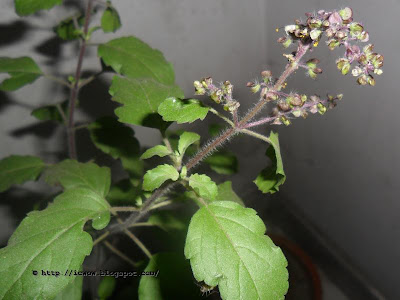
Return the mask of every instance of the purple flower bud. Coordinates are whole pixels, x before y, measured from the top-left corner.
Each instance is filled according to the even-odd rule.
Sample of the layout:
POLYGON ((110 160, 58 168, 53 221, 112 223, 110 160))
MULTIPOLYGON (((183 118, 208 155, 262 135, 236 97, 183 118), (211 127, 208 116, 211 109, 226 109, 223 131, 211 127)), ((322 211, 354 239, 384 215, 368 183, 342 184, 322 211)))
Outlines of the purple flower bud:
POLYGON ((337 12, 333 12, 329 17, 329 19, 328 19, 331 24, 342 24, 342 20, 343 21, 339 13, 337 12))

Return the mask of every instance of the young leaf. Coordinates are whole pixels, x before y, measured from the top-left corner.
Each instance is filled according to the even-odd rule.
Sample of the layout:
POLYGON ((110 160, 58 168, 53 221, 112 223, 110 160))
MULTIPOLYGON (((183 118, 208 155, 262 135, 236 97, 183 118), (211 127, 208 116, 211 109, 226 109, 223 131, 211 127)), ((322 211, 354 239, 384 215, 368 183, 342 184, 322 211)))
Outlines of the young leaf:
POLYGON ((222 150, 214 153, 210 156, 205 159, 204 162, 208 164, 212 170, 219 174, 230 175, 238 172, 238 161, 235 155, 231 152, 222 150))
POLYGON ((139 141, 134 137, 134 133, 133 129, 118 122, 115 118, 109 117, 102 117, 89 125, 88 127, 91 139, 97 148, 116 159, 123 157, 127 157, 138 156, 140 151, 139 141))
POLYGON ((178 150, 181 156, 183 156, 187 148, 194 143, 195 143, 200 140, 200 135, 196 134, 198 133, 188 132, 184 132, 180 137, 178 144, 178 150))
POLYGON ((266 155, 270 158, 272 162, 271 166, 264 169, 261 172, 254 181, 254 182, 263 193, 268 193, 268 192, 272 194, 278 191, 280 186, 285 182, 286 176, 284 172, 278 137, 278 133, 271 132, 269 138, 271 143, 267 150, 266 155))
POLYGON ((10 188, 14 184, 20 184, 30 180, 36 180, 36 179, 45 167, 45 164, 40 158, 32 156, 23 156, 13 155, 0 160, 0 193, 10 188))
POLYGON ((218 190, 217 186, 211 179, 211 178, 205 175, 200 175, 196 173, 196 174, 191 175, 189 178, 189 184, 196 192, 199 196, 208 200, 214 201, 218 194, 218 190))
POLYGON ((118 30, 121 26, 121 23, 120 18, 118 13, 114 7, 109 7, 104 10, 101 20, 101 26, 103 30, 105 33, 114 32, 118 30))
POLYGON ((287 262, 280 248, 274 245, 270 238, 264 235, 266 230, 265 225, 253 209, 245 208, 234 202, 228 201, 216 201, 199 209, 192 218, 189 227, 184 251, 186 258, 190 260, 194 276, 197 281, 203 281, 210 286, 218 285, 221 297, 226 300, 247 299, 255 299, 272 300, 283 299, 288 289, 288 281, 287 262))
POLYGON ((53 8, 53 6, 61 4, 63 0, 33 0, 35 1, 29 0, 15 0, 15 5, 16 13, 21 16, 24 16, 32 14, 40 10, 53 8))
POLYGON ((110 66, 118 73, 132 79, 137 78, 151 78, 165 85, 173 85, 175 81, 174 71, 172 65, 166 61, 164 57, 160 51, 153 49, 145 43, 134 37, 122 37, 110 41, 98 47, 98 56, 101 57, 106 66, 110 66))
MULTIPOLYGON (((43 106, 36 109, 31 112, 31 115, 35 117, 37 119, 43 121, 50 121, 48 120, 55 121, 61 123, 63 122, 63 119, 56 105, 49 105, 47 106, 43 106)), ((64 113, 64 115, 68 115, 68 102, 67 100, 60 103, 60 107, 61 109, 64 113)))
POLYGON ((193 281, 189 264, 187 262, 182 255, 172 252, 167 252, 163 253, 159 253, 152 256, 144 272, 153 272, 157 274, 157 276, 141 276, 138 291, 139 295, 139 300, 152 300, 175 299, 202 299, 200 291, 193 281))
POLYGON ((218 185, 218 195, 215 200, 218 201, 232 201, 237 203, 244 207, 245 206, 241 198, 236 194, 232 188, 232 183, 231 181, 227 181, 218 185))
POLYGON ((107 277, 102 278, 98 288, 98 295, 100 300, 105 300, 109 298, 112 294, 115 288, 116 283, 116 279, 115 278, 110 276, 105 276, 107 277))
POLYGON ((175 121, 179 124, 186 123, 191 123, 198 119, 203 120, 206 116, 209 110, 207 107, 203 107, 199 101, 195 99, 180 99, 171 97, 166 99, 159 105, 158 109, 158 113, 162 116, 164 121, 175 121))
POLYGON ((84 24, 85 17, 79 15, 74 17, 70 17, 60 22, 54 29, 55 32, 61 39, 66 40, 74 40, 80 37, 80 31, 75 28, 74 19, 75 18, 78 25, 81 26, 84 24))
POLYGON ((179 178, 179 174, 177 170, 172 166, 167 164, 163 164, 165 165, 160 165, 153 169, 146 172, 143 179, 143 189, 147 191, 152 191, 157 188, 161 186, 166 180, 170 179, 174 181, 175 181, 179 178))
POLYGON ((140 158, 142 159, 146 159, 150 158, 154 156, 164 157, 170 154, 171 154, 171 152, 166 146, 162 145, 157 145, 145 151, 140 158))
POLYGON ((43 74, 37 64, 29 57, 12 58, 6 57, 0 57, 0 73, 8 73, 11 77, 6 79, 0 84, 0 90, 7 91, 12 91, 16 90, 25 85, 33 82, 39 77, 43 74))
POLYGON ((93 163, 80 163, 74 160, 67 159, 47 169, 45 173, 45 178, 48 183, 52 185, 59 184, 66 190, 81 187, 87 188, 95 192, 104 197, 108 194, 111 182, 111 176, 110 169, 106 167, 100 167, 93 163))
POLYGON ((82 298, 82 294, 83 276, 76 276, 74 280, 68 284, 66 288, 65 288, 58 294, 54 300, 81 300, 82 298))
POLYGON ((131 124, 156 128, 165 127, 161 118, 157 113, 157 109, 164 99, 171 96, 183 97, 183 93, 177 85, 166 85, 156 81, 153 79, 133 79, 114 76, 109 92, 112 96, 113 100, 124 105, 115 109, 115 114, 119 117, 119 121, 131 124))
POLYGON ((85 257, 90 254, 93 243, 91 236, 83 231, 83 227, 88 220, 92 220, 92 226, 99 230, 103 228, 109 223, 110 217, 108 203, 102 196, 86 188, 74 188, 66 191, 60 195, 44 210, 31 212, 20 224, 9 240, 7 247, 0 249, 0 299, 52 299, 70 283, 74 280, 76 276, 63 276, 67 270, 79 270, 85 257), (42 271, 55 271, 62 272, 57 276, 42 276, 42 271))

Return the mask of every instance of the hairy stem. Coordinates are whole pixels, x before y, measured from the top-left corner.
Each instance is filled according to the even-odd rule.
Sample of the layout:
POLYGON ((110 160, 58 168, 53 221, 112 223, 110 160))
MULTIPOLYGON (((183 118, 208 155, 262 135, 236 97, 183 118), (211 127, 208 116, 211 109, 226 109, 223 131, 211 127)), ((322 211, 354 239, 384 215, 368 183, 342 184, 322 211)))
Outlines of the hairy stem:
MULTIPOLYGON (((268 99, 261 99, 238 123, 237 127, 233 127, 226 130, 220 135, 207 144, 207 145, 197 152, 197 154, 188 161, 185 165, 188 171, 194 167, 200 162, 233 136, 245 129, 248 122, 258 114, 267 103, 268 99)), ((144 203, 139 213, 134 213, 121 224, 116 224, 110 228, 110 232, 114 233, 122 231, 139 221, 148 213, 153 203, 160 197, 166 193, 178 183, 174 182, 166 185, 156 190, 144 203)), ((277 81, 272 90, 272 92, 279 92, 284 83, 291 74, 298 69, 298 65, 300 60, 306 53, 310 46, 299 43, 296 54, 292 61, 287 64, 285 69, 277 81)), ((258 134, 251 131, 247 132, 247 134, 252 133, 251 135, 258 134)), ((263 138, 263 140, 268 141, 263 138)))
POLYGON ((79 90, 79 82, 81 74, 83 59, 86 49, 86 44, 87 42, 86 37, 88 32, 90 19, 93 5, 93 0, 88 0, 88 3, 85 15, 85 21, 83 29, 84 36, 82 40, 79 52, 78 61, 76 68, 74 79, 74 83, 71 89, 69 101, 69 111, 67 129, 68 138, 69 154, 70 158, 75 159, 77 158, 75 140, 74 117, 75 108, 77 97, 79 90))

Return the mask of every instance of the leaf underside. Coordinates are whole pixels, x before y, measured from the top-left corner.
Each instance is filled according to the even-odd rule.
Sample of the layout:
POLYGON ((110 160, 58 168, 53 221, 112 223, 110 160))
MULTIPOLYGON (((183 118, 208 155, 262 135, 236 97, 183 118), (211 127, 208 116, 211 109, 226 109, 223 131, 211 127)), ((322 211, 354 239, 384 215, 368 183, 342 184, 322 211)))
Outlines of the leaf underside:
POLYGON ((228 201, 217 201, 204 206, 193 216, 189 228, 185 248, 185 256, 190 260, 193 273, 197 281, 203 281, 210 286, 218 285, 222 299, 228 300, 245 299, 276 300, 283 299, 288 289, 288 281, 287 262, 280 248, 274 245, 270 238, 264 235, 266 230, 265 225, 253 209, 245 208, 234 202, 228 201))

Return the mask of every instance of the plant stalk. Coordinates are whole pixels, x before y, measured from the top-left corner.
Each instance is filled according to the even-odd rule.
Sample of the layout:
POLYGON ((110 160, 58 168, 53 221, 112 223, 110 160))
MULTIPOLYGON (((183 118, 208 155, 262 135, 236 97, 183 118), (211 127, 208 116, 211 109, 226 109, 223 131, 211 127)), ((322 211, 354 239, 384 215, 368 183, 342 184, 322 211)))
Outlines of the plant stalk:
MULTIPOLYGON (((252 119, 261 111, 268 101, 267 99, 261 99, 238 123, 237 127, 233 127, 228 129, 209 143, 187 162, 186 167, 188 171, 194 167, 200 162, 233 136, 238 133, 243 129, 245 129, 248 122, 252 119)), ((177 184, 173 182, 156 190, 144 203, 139 213, 134 213, 130 216, 121 224, 116 224, 110 228, 110 232, 114 233, 122 231, 139 221, 148 213, 153 203, 160 197, 169 191, 173 187, 177 184)), ((291 62, 286 65, 285 69, 274 86, 269 92, 279 92, 286 80, 292 73, 298 69, 300 60, 306 53, 309 49, 310 45, 304 45, 299 42, 296 54, 291 62)))
POLYGON ((90 19, 94 0, 88 0, 88 3, 85 15, 85 21, 83 29, 84 36, 81 42, 77 64, 74 79, 74 83, 71 89, 69 101, 69 111, 67 129, 68 141, 69 151, 69 155, 71 159, 77 159, 76 146, 75 136, 74 119, 74 115, 77 97, 79 90, 79 82, 81 74, 83 60, 86 49, 87 40, 86 37, 88 33, 90 19))

